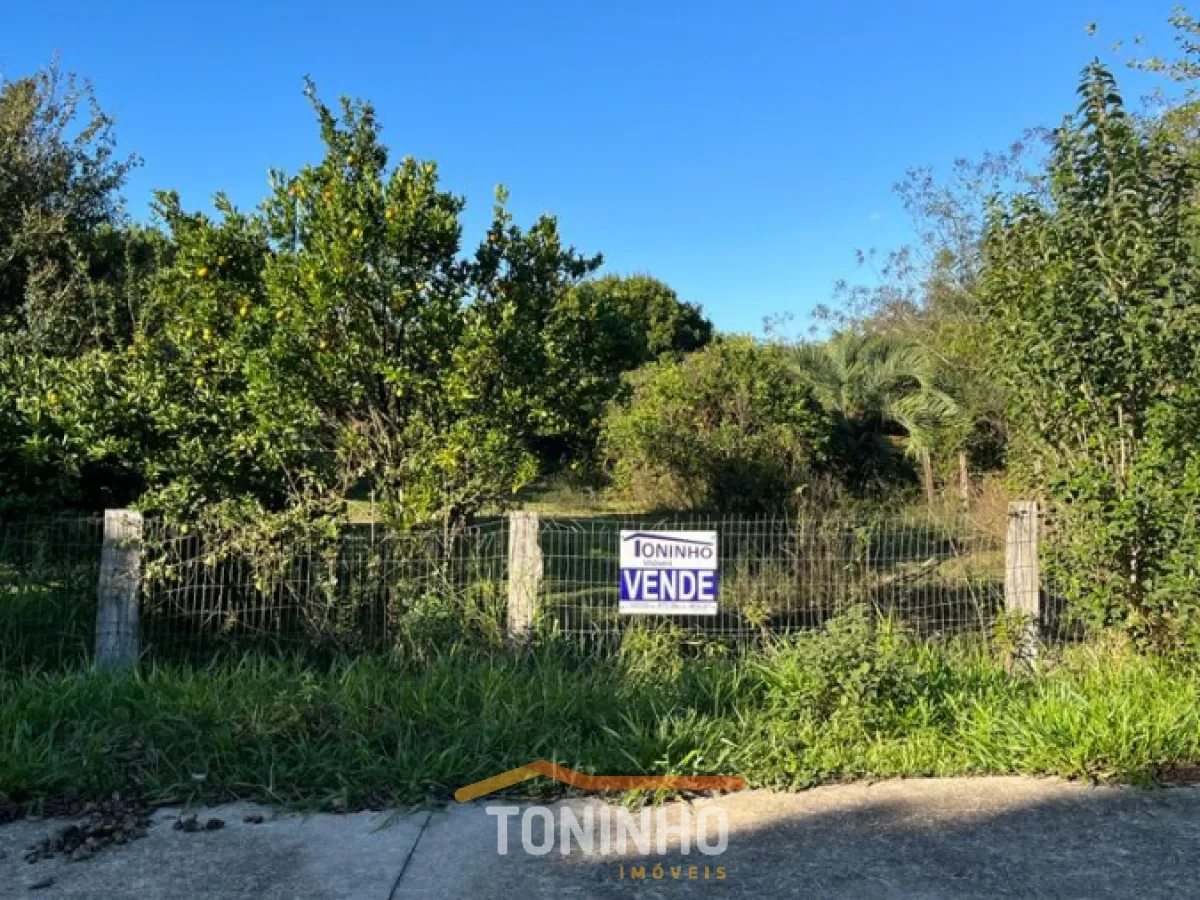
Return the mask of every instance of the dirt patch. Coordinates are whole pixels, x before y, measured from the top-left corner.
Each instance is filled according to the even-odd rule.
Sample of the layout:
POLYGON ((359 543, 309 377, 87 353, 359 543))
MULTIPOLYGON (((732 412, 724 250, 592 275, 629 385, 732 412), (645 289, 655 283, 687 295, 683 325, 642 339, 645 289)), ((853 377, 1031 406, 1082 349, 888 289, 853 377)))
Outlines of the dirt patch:
POLYGON ((5 800, 0 800, 0 824, 21 820, 25 818, 26 814, 26 808, 24 804, 5 800))
POLYGON ((1158 774, 1158 779, 1161 783, 1169 785, 1185 785, 1200 784, 1200 764, 1188 762, 1174 763, 1160 767, 1158 774))
POLYGON ((45 859, 61 856, 75 862, 86 860, 107 847, 126 843, 146 837, 151 823, 152 807, 145 803, 123 800, 118 793, 109 799, 98 803, 81 801, 77 804, 64 798, 46 811, 56 815, 81 816, 79 821, 61 827, 53 834, 31 847, 25 854, 25 861, 32 863, 45 859))

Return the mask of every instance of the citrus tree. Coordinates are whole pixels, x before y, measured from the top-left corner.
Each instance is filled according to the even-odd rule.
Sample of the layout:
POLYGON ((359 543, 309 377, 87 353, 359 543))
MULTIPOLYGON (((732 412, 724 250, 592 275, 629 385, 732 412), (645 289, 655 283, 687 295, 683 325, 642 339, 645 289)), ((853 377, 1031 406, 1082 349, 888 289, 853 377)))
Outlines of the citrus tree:
POLYGON ((335 510, 357 486, 370 485, 390 518, 401 523, 454 520, 510 496, 537 472, 526 441, 544 414, 546 358, 554 353, 541 332, 547 309, 599 263, 563 246, 554 219, 545 216, 526 232, 513 224, 501 201, 485 238, 470 258, 462 252, 461 199, 439 188, 436 165, 407 158, 391 169, 371 106, 344 100, 339 113, 324 105, 309 87, 326 151, 322 160, 291 175, 275 171, 272 192, 259 211, 242 212, 218 195, 217 218, 184 211, 172 194, 160 194, 156 206, 174 248, 173 262, 156 276, 150 297, 156 327, 137 336, 121 381, 132 416, 145 424, 145 451, 139 465, 148 490, 142 504, 188 515, 214 503, 252 510, 335 510))

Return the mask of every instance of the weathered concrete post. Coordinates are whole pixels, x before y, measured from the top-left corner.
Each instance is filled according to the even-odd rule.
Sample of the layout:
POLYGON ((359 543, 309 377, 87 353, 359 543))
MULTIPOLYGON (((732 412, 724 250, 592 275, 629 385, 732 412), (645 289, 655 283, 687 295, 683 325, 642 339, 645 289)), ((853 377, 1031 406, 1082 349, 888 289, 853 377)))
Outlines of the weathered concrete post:
POLYGON ((543 557, 539 542, 539 522, 537 512, 516 511, 509 515, 507 629, 508 641, 516 646, 528 642, 531 636, 535 619, 539 590, 543 575, 543 557))
POLYGON ((958 455, 958 465, 959 487, 961 501, 964 509, 968 509, 970 505, 971 484, 968 467, 967 454, 961 451, 958 455))
POLYGON ((98 607, 96 623, 95 662, 100 667, 127 667, 137 662, 140 653, 139 602, 143 521, 141 513, 129 510, 106 510, 98 592, 98 607))
POLYGON ((1040 579, 1038 533, 1038 506, 1036 501, 1017 501, 1009 504, 1006 537, 1006 565, 1005 588, 1006 610, 1014 617, 1025 622, 1017 650, 1019 656, 1027 660, 1036 656, 1038 644, 1040 616, 1040 579))

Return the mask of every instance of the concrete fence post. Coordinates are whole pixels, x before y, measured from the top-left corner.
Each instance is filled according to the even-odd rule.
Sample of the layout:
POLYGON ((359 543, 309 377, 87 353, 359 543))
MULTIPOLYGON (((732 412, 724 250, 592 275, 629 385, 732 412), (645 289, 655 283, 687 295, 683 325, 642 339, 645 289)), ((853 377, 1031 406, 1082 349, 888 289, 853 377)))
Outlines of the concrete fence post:
POLYGON ((508 641, 514 645, 527 643, 532 634, 540 585, 543 577, 543 557, 539 542, 539 520, 536 512, 517 511, 509 514, 508 565, 507 631, 508 641))
POLYGON ((1041 616, 1040 603, 1040 577, 1038 535, 1039 512, 1036 501, 1017 501, 1009 504, 1006 537, 1006 564, 1005 587, 1006 610, 1016 619, 1025 622, 1017 649, 1018 655, 1026 659, 1032 659, 1037 652, 1041 616))
POLYGON ((111 668, 128 667, 137 662, 140 653, 139 598, 141 575, 141 555, 143 532, 143 519, 140 513, 129 510, 106 510, 98 592, 98 606, 96 624, 95 661, 98 666, 111 668))

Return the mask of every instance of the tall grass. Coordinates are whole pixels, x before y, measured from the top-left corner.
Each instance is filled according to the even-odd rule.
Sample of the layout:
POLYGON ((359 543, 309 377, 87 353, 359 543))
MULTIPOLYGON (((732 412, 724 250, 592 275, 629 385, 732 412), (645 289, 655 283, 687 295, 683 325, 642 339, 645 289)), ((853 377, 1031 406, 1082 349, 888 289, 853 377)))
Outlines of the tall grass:
MULTIPOLYGON (((319 806, 336 798, 350 806, 386 801, 406 804, 448 795, 454 788, 540 757, 596 774, 741 774, 753 785, 792 789, 847 777, 987 773, 1051 773, 1067 776, 1149 781, 1162 765, 1200 761, 1200 669, 1191 663, 1143 657, 1117 646, 1093 645, 1070 649, 1037 677, 1010 673, 979 646, 919 643, 892 626, 852 612, 823 628, 743 655, 697 652, 670 632, 630 632, 620 653, 604 658, 577 656, 565 645, 509 656, 454 647, 409 664, 379 656, 340 661, 318 670, 303 660, 244 656, 198 668, 152 665, 124 678, 79 670, 62 674, 29 672, 0 679, 0 792, 9 799, 34 801, 63 793, 102 794, 115 790, 182 801, 248 798, 319 806)), ((559 786, 530 781, 525 789, 544 794, 559 786)))

